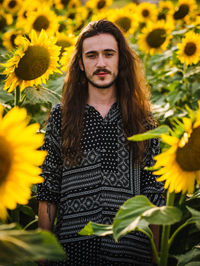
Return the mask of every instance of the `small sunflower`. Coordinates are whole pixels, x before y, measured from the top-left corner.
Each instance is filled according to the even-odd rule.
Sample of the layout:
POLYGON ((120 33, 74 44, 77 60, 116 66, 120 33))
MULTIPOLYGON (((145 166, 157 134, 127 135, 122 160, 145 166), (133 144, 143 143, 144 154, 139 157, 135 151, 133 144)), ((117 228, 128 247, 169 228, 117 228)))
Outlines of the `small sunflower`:
POLYGON ((59 25, 59 16, 56 15, 54 11, 52 11, 48 5, 40 5, 38 9, 36 11, 28 12, 27 20, 25 25, 24 26, 25 31, 28 33, 33 29, 34 30, 39 34, 43 28, 44 31, 45 30, 48 35, 53 35, 58 31, 59 25))
POLYGON ((197 8, 196 1, 194 0, 189 0, 191 1, 185 0, 179 0, 175 9, 174 14, 173 12, 173 17, 175 21, 180 20, 188 20, 189 16, 192 15, 193 11, 197 8))
POLYGON ((163 135, 162 138, 163 142, 164 142, 171 146, 169 149, 154 157, 156 161, 154 168, 156 169, 161 168, 153 173, 157 175, 162 175, 156 180, 161 181, 165 181, 165 188, 169 190, 170 194, 171 192, 180 193, 178 192, 187 193, 193 193, 195 186, 195 182, 200 183, 200 100, 199 102, 199 108, 196 114, 193 113, 190 118, 186 117, 182 119, 183 123, 178 122, 177 128, 178 128, 177 132, 182 131, 181 137, 175 135, 179 134, 167 135, 163 135))
POLYGON ((181 63, 185 63, 186 65, 197 64, 200 60, 200 34, 195 34, 195 33, 191 31, 187 33, 186 34, 184 38, 183 37, 182 43, 177 44, 178 46, 177 56, 181 63))
POLYGON ((76 8, 81 6, 81 1, 79 0, 53 0, 53 4, 54 4, 56 9, 61 10, 69 8, 76 8))
POLYGON ((110 9, 110 15, 109 19, 117 25, 122 31, 125 35, 129 35, 134 33, 138 25, 137 21, 133 15, 133 14, 128 8, 124 7, 125 8, 115 9, 111 11, 110 9))
POLYGON ((13 107, 3 118, 3 107, 0 103, 0 179, 0 193, 1 197, 0 206, 0 219, 5 220, 7 216, 7 209, 15 209, 17 204, 27 204, 31 194, 31 186, 34 184, 43 182, 43 178, 39 176, 41 172, 40 166, 43 162, 47 153, 46 151, 39 151, 38 149, 43 143, 43 134, 36 134, 39 129, 39 124, 34 124, 28 125, 28 120, 26 110, 23 108, 13 107))
POLYGON ((13 19, 12 15, 6 13, 2 10, 0 10, 0 32, 4 31, 6 27, 12 24, 13 23, 13 19))
POLYGON ((86 6, 89 8, 94 9, 98 11, 105 9, 106 9, 106 8, 111 6, 113 2, 113 0, 90 0, 86 2, 86 6))
POLYGON ((22 4, 22 0, 5 0, 3 4, 4 7, 7 12, 13 14, 17 13, 20 8, 21 8, 22 4))
POLYGON ((55 45, 56 39, 49 38, 43 29, 38 37, 36 32, 32 30, 30 37, 31 41, 25 38, 21 38, 21 44, 15 52, 14 56, 6 63, 2 65, 6 68, 3 73, 8 76, 5 82, 4 89, 10 92, 14 90, 18 85, 21 91, 25 88, 29 86, 37 85, 42 83, 46 83, 46 81, 49 77, 49 75, 55 72, 60 72, 57 68, 59 59, 60 47, 55 45))
POLYGON ((172 25, 166 23, 162 20, 152 24, 154 23, 148 23, 146 27, 144 28, 143 28, 142 32, 139 36, 138 44, 140 49, 149 54, 152 55, 156 53, 159 53, 167 49, 168 44, 171 37, 172 25))
POLYGON ((68 71, 70 62, 73 55, 73 53, 75 48, 74 44, 73 46, 68 47, 64 49, 64 51, 60 60, 61 68, 62 71, 64 72, 68 71))
POLYGON ((29 16, 28 13, 32 11, 36 11, 39 7, 40 5, 41 4, 36 1, 32 1, 30 2, 29 0, 25 0, 23 3, 23 4, 17 14, 16 28, 24 28, 24 25, 26 25, 28 17, 29 16))
POLYGON ((160 20, 162 19, 167 20, 167 17, 171 16, 169 17, 171 17, 174 12, 174 8, 175 8, 173 3, 170 1, 160 1, 158 7, 158 12, 157 19, 160 20))
POLYGON ((61 57, 65 49, 66 48, 67 48, 74 45, 76 40, 75 36, 71 35, 73 34, 68 35, 70 34, 66 35, 65 33, 57 33, 56 37, 57 39, 56 45, 60 46, 61 47, 60 56, 61 57))
POLYGON ((2 41, 3 45, 7 50, 11 50, 17 47, 20 43, 21 38, 24 34, 24 33, 21 29, 17 30, 19 29, 14 30, 16 29, 12 29, 9 31, 5 32, 2 36, 2 41))
POLYGON ((157 16, 157 8, 155 4, 145 2, 140 4, 137 7, 137 11, 138 19, 140 23, 145 23, 151 21, 155 21, 157 16))

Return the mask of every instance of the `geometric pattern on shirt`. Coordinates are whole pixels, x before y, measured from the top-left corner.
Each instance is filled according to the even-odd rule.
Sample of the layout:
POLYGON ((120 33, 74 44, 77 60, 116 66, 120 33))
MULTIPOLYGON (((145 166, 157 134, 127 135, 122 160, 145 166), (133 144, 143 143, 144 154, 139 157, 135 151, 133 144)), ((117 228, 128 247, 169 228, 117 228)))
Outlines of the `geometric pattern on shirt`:
MULTIPOLYGON (((131 170, 129 150, 124 144, 126 140, 123 134, 120 110, 118 104, 114 104, 104 120, 93 107, 86 106, 85 119, 86 125, 82 142, 84 158, 79 166, 70 168, 69 167, 61 168, 62 163, 62 159, 60 143, 61 113, 59 104, 52 109, 45 138, 45 147, 49 152, 44 164, 42 176, 45 178, 45 182, 38 186, 38 200, 51 200, 55 197, 54 202, 58 204, 58 220, 56 230, 56 234, 59 240, 67 250, 71 265, 79 265, 84 266, 84 259, 88 260, 89 257, 94 261, 98 258, 109 265, 115 265, 115 261, 120 265, 150 265, 151 258, 151 254, 149 242, 144 235, 133 232, 116 243, 109 237, 99 238, 92 236, 81 236, 77 233, 90 221, 102 223, 111 223, 118 209, 123 203, 126 200, 134 195, 134 181, 136 172, 134 166, 131 170), (94 252, 93 259, 89 251, 92 247, 98 247, 98 255, 94 252), (75 251, 72 247, 78 245, 78 250, 75 251), (55 167, 55 162, 57 162, 58 167, 55 167), (89 243, 93 243, 88 248, 89 243), (81 257, 82 264, 79 263, 81 257)), ((141 179, 151 180, 155 182, 155 178, 149 173, 145 176, 141 171, 141 179)), ((146 188, 145 181, 141 181, 141 190, 146 188)), ((159 203, 159 197, 155 200, 159 203)), ((64 261, 62 265, 67 265, 64 261)), ((92 266, 101 264, 91 264, 92 266)))

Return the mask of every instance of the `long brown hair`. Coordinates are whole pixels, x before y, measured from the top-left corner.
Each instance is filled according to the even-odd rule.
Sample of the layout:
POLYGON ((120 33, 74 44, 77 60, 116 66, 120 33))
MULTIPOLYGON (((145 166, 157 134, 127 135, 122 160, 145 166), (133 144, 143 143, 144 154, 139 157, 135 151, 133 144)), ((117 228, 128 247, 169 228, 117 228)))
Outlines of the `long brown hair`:
MULTIPOLYGON (((117 93, 117 97, 121 108, 123 128, 126 136, 130 136, 134 134, 140 133, 145 131, 145 123, 153 124, 153 120, 150 115, 149 90, 144 75, 144 71, 141 63, 135 52, 131 49, 119 28, 111 22, 107 20, 99 20, 88 24, 80 34, 76 44, 74 54, 69 67, 69 71, 67 72, 62 95, 62 138, 63 136, 62 146, 65 159, 70 162, 71 165, 76 165, 81 155, 81 140, 83 129, 83 120, 85 104, 87 103, 88 95, 88 84, 84 73, 80 68, 79 63, 82 58, 82 47, 84 39, 103 33, 108 33, 114 36, 118 44, 119 54, 119 73, 116 81, 117 93)), ((134 151, 134 157, 141 161, 145 150, 145 146, 143 142, 129 142, 134 151)))

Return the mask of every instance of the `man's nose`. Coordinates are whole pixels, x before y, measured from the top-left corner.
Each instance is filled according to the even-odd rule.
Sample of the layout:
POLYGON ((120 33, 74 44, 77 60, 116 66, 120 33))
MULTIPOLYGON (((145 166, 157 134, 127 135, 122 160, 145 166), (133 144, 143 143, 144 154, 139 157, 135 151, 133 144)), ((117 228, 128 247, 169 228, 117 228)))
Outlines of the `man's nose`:
POLYGON ((101 55, 99 55, 97 62, 97 67, 105 67, 105 60, 103 56, 101 55))

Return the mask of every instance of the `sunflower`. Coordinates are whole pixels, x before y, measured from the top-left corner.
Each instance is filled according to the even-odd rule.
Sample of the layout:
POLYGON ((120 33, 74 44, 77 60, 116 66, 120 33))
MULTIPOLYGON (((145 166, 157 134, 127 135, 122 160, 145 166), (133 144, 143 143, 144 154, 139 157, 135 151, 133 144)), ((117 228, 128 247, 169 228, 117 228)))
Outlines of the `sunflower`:
POLYGON ((47 153, 46 151, 39 151, 38 149, 43 143, 43 135, 36 133, 39 129, 39 124, 34 124, 28 125, 28 120, 26 110, 23 108, 13 107, 3 118, 3 107, 0 103, 0 179, 0 193, 1 197, 0 210, 0 217, 3 221, 7 216, 7 209, 15 209, 17 204, 27 204, 31 194, 31 185, 42 182, 43 178, 39 176, 41 171, 39 167, 43 162, 47 153))
POLYGON ((173 12, 173 17, 175 21, 179 20, 183 20, 188 21, 188 20, 190 16, 197 7, 195 0, 189 0, 191 1, 185 0, 179 0, 175 9, 174 14, 173 12))
POLYGON ((32 11, 36 11, 39 7, 40 5, 41 4, 36 1, 32 1, 30 2, 29 0, 25 0, 23 3, 23 4, 17 14, 16 28, 21 28, 23 29, 27 22, 28 17, 28 13, 32 11))
POLYGON ((94 9, 98 11, 105 9, 110 6, 112 5, 113 1, 114 0, 90 0, 86 2, 86 6, 91 9, 94 9))
POLYGON ((4 29, 5 31, 5 28, 13 23, 13 19, 12 15, 8 14, 7 14, 2 10, 0 10, 0 31, 1 33, 4 29))
POLYGON ((110 14, 109 19, 117 25, 122 31, 125 35, 128 35, 133 34, 136 29, 138 25, 137 21, 133 15, 133 14, 128 8, 124 7, 119 9, 110 10, 110 14))
POLYGON ((28 12, 27 20, 25 25, 24 26, 25 31, 28 33, 33 29, 39 34, 43 28, 44 31, 45 30, 48 35, 53 35, 58 31, 59 25, 59 16, 58 16, 52 11, 48 5, 40 5, 38 9, 36 11, 28 12))
POLYGON ((23 36, 24 32, 20 29, 12 29, 12 30, 5 32, 2 36, 2 41, 3 45, 7 50, 11 50, 17 47, 20 43, 21 37, 23 36))
POLYGON ((154 157, 156 161, 154 168, 162 168, 153 173, 157 175, 162 175, 156 180, 161 181, 165 181, 165 188, 171 192, 180 193, 178 192, 187 193, 193 193, 195 186, 195 182, 200 183, 200 100, 199 103, 199 108, 196 114, 194 112, 190 114, 190 118, 186 117, 182 119, 182 124, 180 121, 177 125, 173 135, 163 135, 162 138, 163 142, 167 143, 170 147, 169 149, 154 157), (175 133, 176 129, 178 132, 183 131, 180 137, 175 133))
POLYGON ((155 4, 149 3, 144 2, 144 3, 139 4, 137 7, 137 11, 138 19, 140 22, 141 23, 145 23, 149 21, 153 21, 156 20, 157 14, 157 8, 155 4))
POLYGON ((62 71, 65 72, 69 69, 69 66, 71 59, 72 58, 75 47, 73 44, 72 46, 65 48, 61 58, 60 60, 61 68, 62 71))
POLYGON ((195 33, 191 31, 187 33, 186 34, 184 38, 183 37, 182 43, 177 44, 178 46, 177 56, 181 63, 185 63, 186 65, 197 64, 200 60, 200 34, 195 34, 195 33))
POLYGON ((60 56, 61 57, 65 49, 66 48, 74 45, 76 40, 75 36, 71 35, 73 34, 68 35, 70 34, 66 35, 65 33, 57 33, 56 37, 57 39, 56 45, 60 46, 61 47, 60 56))
POLYGON ((145 52, 150 54, 151 55, 162 52, 162 51, 166 50, 169 43, 170 38, 172 37, 170 33, 171 33, 173 27, 174 26, 167 23, 166 23, 162 20, 161 20, 154 23, 148 23, 146 27, 144 28, 143 28, 142 32, 139 36, 138 45, 139 43, 139 48, 145 52))
POLYGON ((56 9, 60 10, 63 9, 72 8, 76 8, 81 6, 81 1, 79 0, 53 0, 53 4, 54 4, 56 9))
POLYGON ((167 17, 171 16, 169 17, 171 17, 174 12, 174 4, 170 1, 160 1, 158 7, 158 12, 157 19, 160 20, 162 19, 167 20, 167 17))
POLYGON ((3 5, 5 9, 8 13, 15 14, 17 11, 18 13, 18 11, 22 5, 22 0, 5 0, 3 3, 3 5))
POLYGON ((15 52, 14 56, 6 63, 2 65, 6 68, 3 73, 7 75, 7 78, 5 82, 4 89, 10 92, 14 90, 18 85, 21 91, 25 88, 29 86, 37 85, 45 82, 53 72, 61 72, 57 69, 60 50, 60 47, 55 45, 56 39, 48 38, 47 34, 42 30, 38 38, 36 33, 33 29, 30 35, 31 42, 25 38, 21 38, 21 44, 15 52))

